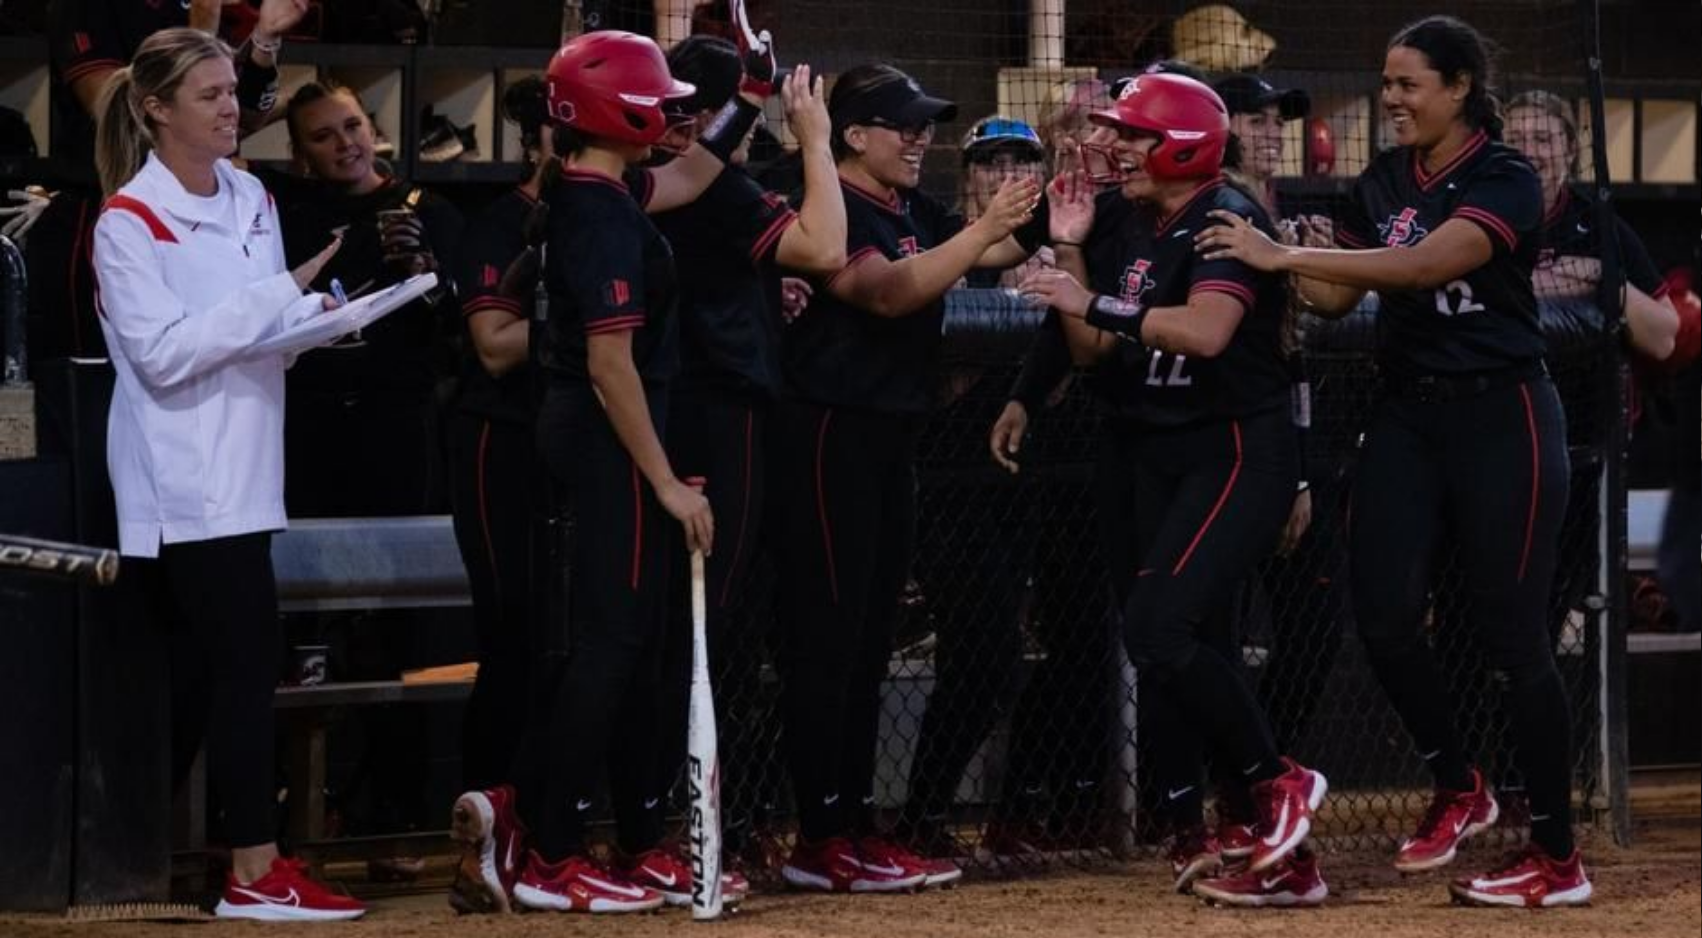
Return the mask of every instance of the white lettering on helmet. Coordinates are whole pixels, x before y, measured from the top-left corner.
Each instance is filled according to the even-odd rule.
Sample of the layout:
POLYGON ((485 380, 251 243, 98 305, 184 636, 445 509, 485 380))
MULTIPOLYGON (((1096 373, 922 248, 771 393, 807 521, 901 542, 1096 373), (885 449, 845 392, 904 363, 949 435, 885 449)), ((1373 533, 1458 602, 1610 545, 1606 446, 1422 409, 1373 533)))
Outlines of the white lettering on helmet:
POLYGON ((622 92, 618 95, 620 99, 627 103, 644 107, 652 107, 658 105, 661 99, 655 96, 643 95, 622 92))

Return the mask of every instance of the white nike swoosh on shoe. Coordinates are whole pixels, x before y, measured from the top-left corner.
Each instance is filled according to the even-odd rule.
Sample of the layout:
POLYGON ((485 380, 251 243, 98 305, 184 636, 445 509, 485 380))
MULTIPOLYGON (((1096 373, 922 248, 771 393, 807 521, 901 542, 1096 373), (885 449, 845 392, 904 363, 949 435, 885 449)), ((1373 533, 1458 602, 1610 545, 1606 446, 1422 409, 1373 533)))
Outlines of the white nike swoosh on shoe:
POLYGON ((640 869, 647 874, 658 883, 666 887, 671 888, 677 884, 677 874, 671 873, 664 874, 647 865, 643 865, 640 869))
POLYGON ((864 870, 879 875, 898 877, 902 876, 905 872, 903 868, 895 865, 880 865, 864 862, 860 864, 864 870))
POLYGON ((1284 877, 1280 876, 1269 879, 1261 879, 1260 884, 1261 888, 1268 892, 1272 891, 1282 884, 1284 877))
POLYGON ((1473 882, 1473 888, 1490 889, 1514 885, 1524 882, 1536 877, 1538 874, 1534 872, 1529 872, 1496 880, 1480 879, 1473 882))
POLYGON ((580 879, 594 886, 612 893, 634 899, 644 899, 647 891, 639 887, 630 885, 623 885, 614 883, 594 877, 581 874, 580 879))
POLYGON ((518 838, 511 836, 508 841, 504 864, 504 869, 512 873, 516 868, 516 858, 515 854, 518 838))
POLYGON ((258 891, 237 886, 232 886, 232 891, 267 905, 290 906, 301 906, 298 891, 293 887, 284 896, 274 896, 258 891))
POLYGON ((1281 845, 1285 837, 1290 811, 1289 803, 1285 799, 1277 824, 1273 825, 1273 833, 1262 840, 1265 845, 1273 848, 1281 845))

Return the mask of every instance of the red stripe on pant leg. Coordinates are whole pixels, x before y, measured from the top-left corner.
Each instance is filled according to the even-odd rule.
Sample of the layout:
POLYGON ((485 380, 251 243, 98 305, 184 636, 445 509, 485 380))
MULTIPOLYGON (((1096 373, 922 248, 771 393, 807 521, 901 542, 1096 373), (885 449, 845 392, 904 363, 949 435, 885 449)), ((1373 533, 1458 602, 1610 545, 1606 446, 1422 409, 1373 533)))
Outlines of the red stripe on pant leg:
POLYGON ((1172 571, 1172 575, 1179 575, 1202 539, 1221 511, 1236 483, 1242 463, 1242 442, 1239 421, 1231 421, 1230 428, 1232 432, 1235 450, 1235 459, 1227 481, 1212 509, 1172 571))
POLYGON ((731 561, 727 568, 728 574, 717 604, 719 608, 725 608, 728 602, 731 586, 738 567, 748 523, 748 513, 750 504, 752 445, 754 412, 747 407, 747 415, 745 423, 743 489, 744 495, 737 537, 731 561))
POLYGON ((476 462, 476 482, 478 511, 487 559, 495 591, 500 602, 502 591, 496 554, 490 529, 486 474, 488 446, 491 429, 491 421, 486 419, 481 430, 478 444, 476 462))
POLYGON ((633 491, 634 523, 633 529, 634 543, 632 557, 630 583, 632 589, 636 591, 640 584, 641 553, 642 547, 642 491, 638 469, 635 462, 630 464, 633 491))
POLYGON ((830 525, 825 499, 823 480, 823 454, 828 427, 832 414, 830 410, 823 415, 818 431, 815 464, 816 493, 819 519, 821 526, 832 600, 837 603, 839 599, 830 525))
POLYGON ((1518 568, 1517 581, 1522 583, 1525 577, 1534 536, 1534 526, 1539 507, 1540 491, 1540 459, 1539 438, 1534 415, 1534 408, 1527 383, 1520 383, 1519 388, 1525 411, 1530 444, 1531 487, 1524 541, 1518 568))

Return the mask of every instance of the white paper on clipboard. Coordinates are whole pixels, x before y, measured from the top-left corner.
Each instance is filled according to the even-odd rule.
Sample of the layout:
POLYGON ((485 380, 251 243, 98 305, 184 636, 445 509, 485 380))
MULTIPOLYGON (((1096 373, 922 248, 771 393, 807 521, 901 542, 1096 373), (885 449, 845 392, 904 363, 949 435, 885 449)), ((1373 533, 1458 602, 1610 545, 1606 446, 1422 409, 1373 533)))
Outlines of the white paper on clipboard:
POLYGON ((295 326, 257 343, 250 352, 255 355, 292 355, 328 344, 350 333, 368 326, 384 316, 422 296, 438 284, 436 273, 425 273, 400 282, 392 286, 353 300, 341 307, 312 316, 295 326))

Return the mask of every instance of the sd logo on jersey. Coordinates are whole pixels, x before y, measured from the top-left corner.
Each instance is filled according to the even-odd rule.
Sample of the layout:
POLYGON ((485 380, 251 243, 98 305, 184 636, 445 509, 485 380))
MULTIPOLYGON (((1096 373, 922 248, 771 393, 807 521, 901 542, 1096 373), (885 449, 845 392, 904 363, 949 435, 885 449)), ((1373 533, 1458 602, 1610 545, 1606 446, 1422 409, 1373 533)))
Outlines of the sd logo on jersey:
POLYGON ((1411 246, 1418 243, 1428 234, 1427 230, 1416 222, 1417 210, 1409 207, 1403 209, 1399 214, 1391 216, 1387 221, 1378 224, 1379 232, 1385 246, 1391 247, 1402 246, 1411 246))
POLYGON ((1125 269, 1120 281, 1120 292, 1119 299, 1125 302, 1144 305, 1142 297, 1154 287, 1154 281, 1147 275, 1152 265, 1149 259, 1140 259, 1125 269))
POLYGON ((916 256, 923 252, 920 249, 918 239, 914 236, 904 236, 899 239, 898 244, 898 248, 900 255, 907 258, 916 256))

